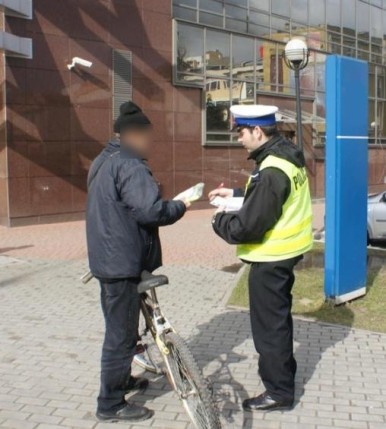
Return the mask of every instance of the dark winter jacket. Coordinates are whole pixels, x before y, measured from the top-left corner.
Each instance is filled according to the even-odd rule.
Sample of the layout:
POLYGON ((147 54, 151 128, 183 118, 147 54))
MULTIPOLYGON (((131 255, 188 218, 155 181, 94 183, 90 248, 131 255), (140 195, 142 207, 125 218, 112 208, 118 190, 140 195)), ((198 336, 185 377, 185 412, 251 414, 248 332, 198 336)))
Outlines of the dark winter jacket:
MULTIPOLYGON (((251 153, 250 158, 256 161, 256 168, 252 174, 252 180, 245 197, 243 206, 239 212, 233 213, 218 213, 213 220, 213 228, 218 235, 230 244, 244 244, 261 242, 266 233, 277 223, 282 214, 282 209, 290 194, 291 184, 286 174, 277 168, 266 168, 260 172, 260 165, 268 155, 272 155, 286 160, 299 167, 305 167, 305 161, 303 153, 294 145, 278 134, 266 143, 262 147, 251 153)), ((234 196, 244 196, 244 190, 235 190, 234 196)))
POLYGON ((122 148, 117 140, 110 142, 93 163, 90 170, 88 179, 87 226, 87 237, 89 261, 91 271, 95 277, 105 279, 138 278, 143 270, 152 271, 162 265, 162 258, 158 227, 172 224, 181 218, 186 210, 184 203, 179 201, 165 201, 161 198, 158 186, 146 162, 132 151, 122 146, 122 148))

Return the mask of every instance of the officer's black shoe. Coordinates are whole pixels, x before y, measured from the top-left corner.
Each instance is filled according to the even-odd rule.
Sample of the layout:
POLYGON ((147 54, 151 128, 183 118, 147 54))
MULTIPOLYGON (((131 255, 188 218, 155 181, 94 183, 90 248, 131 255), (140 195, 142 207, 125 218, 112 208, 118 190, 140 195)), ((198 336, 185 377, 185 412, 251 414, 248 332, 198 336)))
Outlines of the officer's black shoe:
POLYGON ((125 391, 128 393, 134 391, 142 391, 146 390, 149 385, 149 380, 145 378, 139 378, 131 376, 130 377, 125 387, 125 391))
POLYGON ((264 393, 254 398, 249 398, 251 399, 244 400, 242 406, 245 411, 263 411, 284 410, 288 410, 292 409, 293 405, 293 401, 277 401, 272 398, 266 391, 264 393))
POLYGON ((149 419, 153 416, 153 412, 147 408, 127 403, 124 407, 116 411, 112 411, 106 412, 97 411, 96 416, 100 421, 117 422, 123 421, 126 422, 138 422, 143 421, 149 419))

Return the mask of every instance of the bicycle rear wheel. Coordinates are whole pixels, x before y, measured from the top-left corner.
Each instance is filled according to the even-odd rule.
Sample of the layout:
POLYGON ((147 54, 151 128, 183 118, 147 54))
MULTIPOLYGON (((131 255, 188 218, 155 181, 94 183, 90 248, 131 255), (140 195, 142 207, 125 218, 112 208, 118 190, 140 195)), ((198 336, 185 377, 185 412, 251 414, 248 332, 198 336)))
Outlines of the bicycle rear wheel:
POLYGON ((170 332, 165 335, 164 342, 169 351, 164 357, 170 382, 177 393, 190 419, 197 429, 220 429, 221 425, 216 407, 210 392, 208 385, 205 381, 193 356, 186 344, 176 333, 170 332))

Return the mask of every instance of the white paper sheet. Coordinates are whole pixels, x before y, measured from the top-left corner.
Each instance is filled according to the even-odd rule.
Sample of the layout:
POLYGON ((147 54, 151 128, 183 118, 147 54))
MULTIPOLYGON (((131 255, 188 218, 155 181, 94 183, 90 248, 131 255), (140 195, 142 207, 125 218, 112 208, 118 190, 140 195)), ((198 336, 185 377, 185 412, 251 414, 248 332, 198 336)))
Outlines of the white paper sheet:
POLYGON ((209 203, 212 205, 219 208, 223 208, 224 210, 228 212, 235 211, 239 211, 243 205, 244 199, 243 197, 234 197, 228 198, 216 197, 209 203))
POLYGON ((182 192, 175 197, 174 200, 181 200, 191 202, 189 203, 194 202, 202 198, 205 185, 204 183, 199 183, 194 186, 182 192))

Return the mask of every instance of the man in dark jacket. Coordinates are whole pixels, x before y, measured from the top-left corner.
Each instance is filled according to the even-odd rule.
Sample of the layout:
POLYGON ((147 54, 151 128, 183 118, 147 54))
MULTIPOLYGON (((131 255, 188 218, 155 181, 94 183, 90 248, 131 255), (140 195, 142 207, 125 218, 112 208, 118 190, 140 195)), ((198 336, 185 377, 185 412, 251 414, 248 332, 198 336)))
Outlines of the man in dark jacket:
POLYGON ((293 329, 291 312, 292 300, 291 292, 294 282, 294 268, 304 253, 311 249, 313 240, 312 235, 312 214, 311 201, 303 153, 292 144, 279 135, 276 124, 275 114, 278 109, 274 106, 233 106, 232 110, 240 136, 239 141, 248 151, 257 165, 250 177, 245 191, 220 188, 209 193, 209 199, 219 196, 225 197, 244 196, 244 203, 239 212, 227 213, 220 209, 213 219, 213 227, 216 233, 227 242, 238 246, 238 257, 251 265, 249 279, 250 314, 254 344, 259 355, 259 372, 266 390, 264 393, 244 401, 243 408, 249 411, 259 411, 291 408, 294 400, 296 362, 293 353, 293 329))
POLYGON ((146 379, 138 379, 131 376, 131 365, 137 342, 140 305, 140 297, 137 290, 141 272, 145 270, 152 271, 161 266, 162 260, 158 227, 175 223, 185 214, 188 204, 182 201, 162 201, 158 186, 145 160, 150 153, 151 143, 151 124, 141 109, 132 102, 121 105, 121 113, 115 124, 114 129, 119 138, 113 139, 92 164, 88 179, 87 226, 88 253, 91 272, 100 281, 101 291, 101 301, 106 327, 101 363, 101 386, 98 400, 97 417, 102 420, 142 421, 152 417, 152 412, 146 408, 125 402, 125 395, 131 390, 146 388, 148 383, 146 379))

